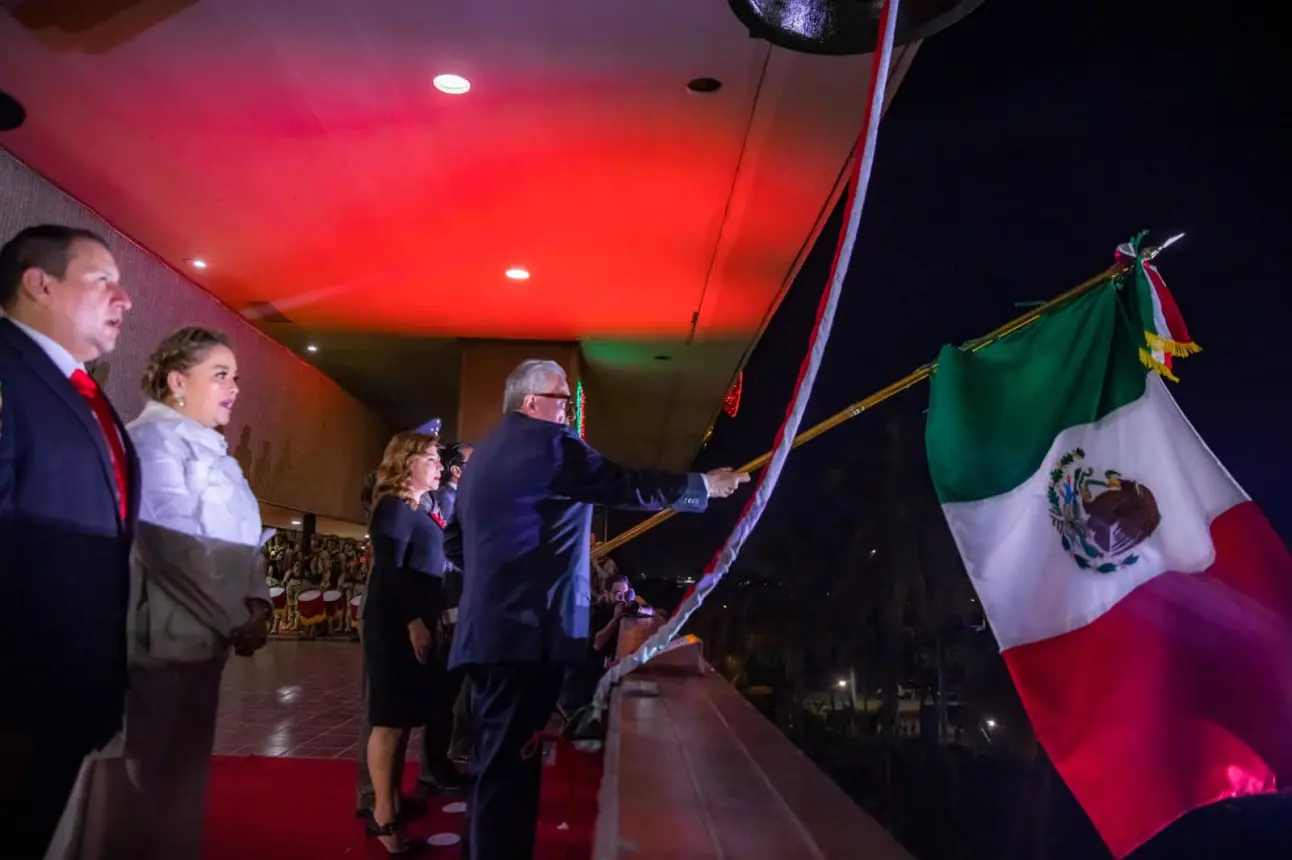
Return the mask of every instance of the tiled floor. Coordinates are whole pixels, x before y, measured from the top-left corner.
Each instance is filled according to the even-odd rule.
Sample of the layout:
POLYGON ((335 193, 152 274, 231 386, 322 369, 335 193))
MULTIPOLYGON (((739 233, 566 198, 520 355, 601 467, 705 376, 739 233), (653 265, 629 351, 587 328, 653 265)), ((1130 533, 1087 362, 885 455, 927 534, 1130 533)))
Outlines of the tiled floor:
MULTIPOLYGON (((363 717, 360 678, 361 651, 358 643, 276 641, 251 659, 231 658, 223 676, 204 857, 213 860, 235 857, 311 858, 375 856, 379 851, 353 816, 355 761, 363 717)), ((535 855, 536 860, 589 860, 597 814, 597 792, 601 776, 601 757, 567 748, 550 757, 544 770, 535 855)), ((434 804, 427 814, 409 824, 410 839, 428 840, 430 856, 457 857, 460 852, 455 846, 465 806, 460 797, 434 804)), ((405 769, 405 789, 411 788, 416 766, 405 769)), ((415 758, 419 738, 410 743, 410 759, 415 758)))
MULTIPOLYGON (((361 651, 358 643, 321 641, 297 642, 277 639, 252 658, 231 657, 224 673, 214 753, 218 755, 251 755, 320 758, 356 757, 362 718, 361 671, 361 651)), ((416 758, 417 740, 415 736, 409 747, 409 758, 416 758)))

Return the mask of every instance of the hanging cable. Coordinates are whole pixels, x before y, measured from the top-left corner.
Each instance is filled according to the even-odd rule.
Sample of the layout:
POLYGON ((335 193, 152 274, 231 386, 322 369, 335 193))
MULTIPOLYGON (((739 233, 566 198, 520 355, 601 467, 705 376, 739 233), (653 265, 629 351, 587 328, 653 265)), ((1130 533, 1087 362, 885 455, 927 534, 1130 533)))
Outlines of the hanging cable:
POLYGON ((880 119, 886 94, 900 0, 885 0, 879 26, 881 33, 880 44, 873 56, 869 94, 861 140, 845 214, 845 223, 835 255, 791 401, 773 447, 771 458, 732 532, 712 560, 697 586, 685 597, 673 616, 632 654, 621 660, 602 677, 593 700, 593 715, 599 715, 606 708, 613 685, 631 671, 666 650, 683 625, 727 573, 766 508, 794 442, 826 348, 854 248, 874 161, 880 119))

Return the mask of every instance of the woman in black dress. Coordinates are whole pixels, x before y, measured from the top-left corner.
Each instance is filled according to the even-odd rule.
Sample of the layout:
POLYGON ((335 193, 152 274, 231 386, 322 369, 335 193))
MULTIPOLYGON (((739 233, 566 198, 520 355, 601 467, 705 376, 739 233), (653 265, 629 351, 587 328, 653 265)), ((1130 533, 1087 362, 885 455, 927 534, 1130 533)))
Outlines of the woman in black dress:
POLYGON ((369 529, 372 551, 372 564, 364 610, 363 648, 368 689, 368 711, 372 730, 366 751, 374 790, 373 818, 379 839, 390 854, 402 853, 410 848, 398 828, 403 764, 410 729, 427 723, 445 669, 438 651, 446 645, 442 632, 444 553, 443 523, 419 508, 421 497, 439 486, 441 467, 435 436, 411 432, 396 435, 388 444, 377 476, 369 529))

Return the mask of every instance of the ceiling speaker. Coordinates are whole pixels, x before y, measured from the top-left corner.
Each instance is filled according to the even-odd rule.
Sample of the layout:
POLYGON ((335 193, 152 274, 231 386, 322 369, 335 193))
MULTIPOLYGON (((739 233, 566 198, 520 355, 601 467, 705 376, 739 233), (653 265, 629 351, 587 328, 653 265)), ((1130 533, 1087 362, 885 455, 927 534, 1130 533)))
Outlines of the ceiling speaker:
MULTIPOLYGON (((878 45, 882 0, 728 0, 732 10, 749 31, 751 36, 790 50, 820 55, 848 55, 872 53, 878 45)), ((925 38, 955 23, 981 4, 984 0, 901 0, 895 36, 897 45, 925 38)))
POLYGON ((13 130, 22 125, 26 117, 25 109, 16 99, 0 89, 0 132, 13 130))

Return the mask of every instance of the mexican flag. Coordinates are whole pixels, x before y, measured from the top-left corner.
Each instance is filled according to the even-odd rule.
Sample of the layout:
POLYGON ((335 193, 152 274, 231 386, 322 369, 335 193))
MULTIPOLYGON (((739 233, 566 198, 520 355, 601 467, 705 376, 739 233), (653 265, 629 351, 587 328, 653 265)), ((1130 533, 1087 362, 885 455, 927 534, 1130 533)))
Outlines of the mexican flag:
POLYGON ((1263 516, 1204 443, 1172 398, 1163 377, 1173 378, 1170 360, 1196 351, 1160 277, 1131 245, 1127 274, 1092 291, 976 354, 945 347, 933 376, 926 439, 930 470, 943 510, 1038 739, 1113 853, 1120 859, 1191 809, 1228 798, 1275 791, 1277 775, 1292 779, 1292 558, 1263 516))

